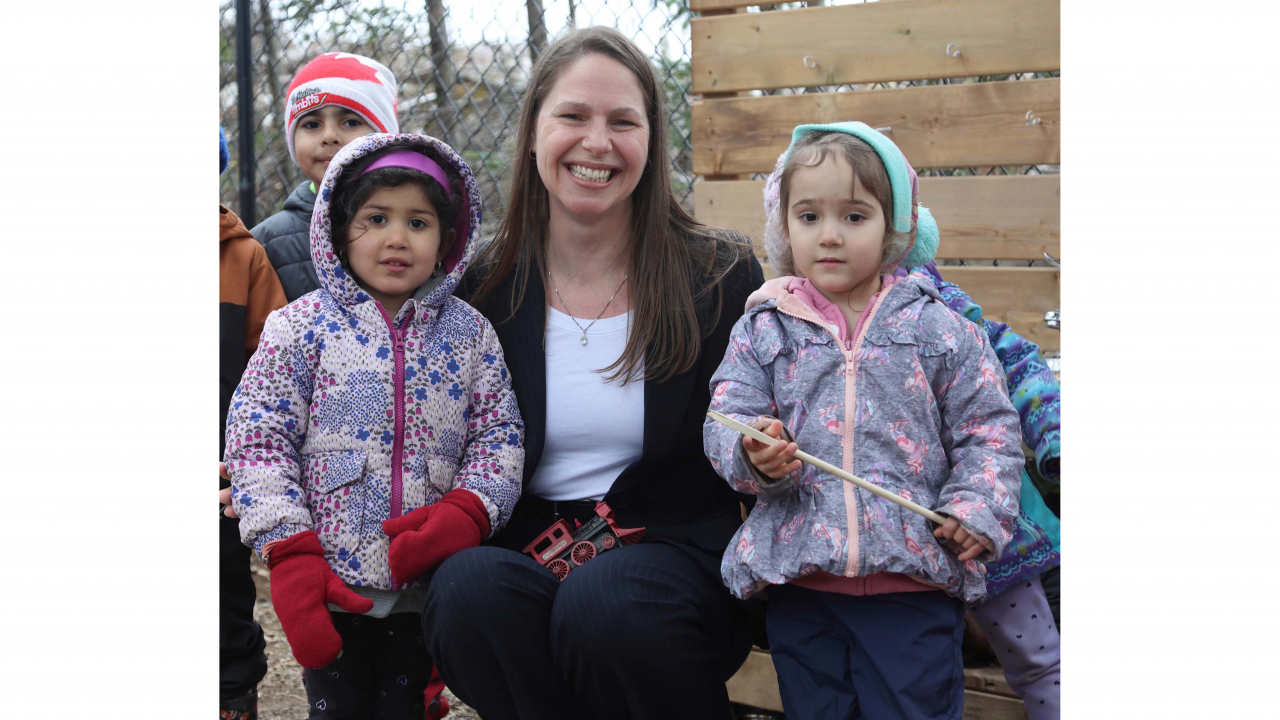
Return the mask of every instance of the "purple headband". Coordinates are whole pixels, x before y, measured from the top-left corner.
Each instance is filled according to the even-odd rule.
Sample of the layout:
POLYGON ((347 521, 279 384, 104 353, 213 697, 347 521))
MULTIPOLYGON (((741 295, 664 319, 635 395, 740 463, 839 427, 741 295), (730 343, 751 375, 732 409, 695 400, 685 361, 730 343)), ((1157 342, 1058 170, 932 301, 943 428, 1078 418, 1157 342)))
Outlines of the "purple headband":
POLYGON ((445 172, 435 161, 420 153, 410 150, 402 150, 389 153, 370 164, 360 175, 366 174, 374 170, 386 167, 401 167, 418 170, 427 174, 437 181, 443 188, 448 199, 452 197, 451 185, 445 172))

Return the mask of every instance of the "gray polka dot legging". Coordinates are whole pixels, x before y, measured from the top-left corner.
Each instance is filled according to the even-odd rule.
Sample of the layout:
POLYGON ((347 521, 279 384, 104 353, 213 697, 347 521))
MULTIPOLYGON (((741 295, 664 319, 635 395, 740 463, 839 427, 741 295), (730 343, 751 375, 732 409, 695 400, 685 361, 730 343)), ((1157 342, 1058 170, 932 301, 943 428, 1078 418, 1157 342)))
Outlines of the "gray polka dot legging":
POLYGON ((1010 687, 1023 699, 1030 720, 1057 720, 1060 716, 1060 635, 1039 577, 1016 584, 970 611, 988 638, 992 648, 998 657, 1010 687))

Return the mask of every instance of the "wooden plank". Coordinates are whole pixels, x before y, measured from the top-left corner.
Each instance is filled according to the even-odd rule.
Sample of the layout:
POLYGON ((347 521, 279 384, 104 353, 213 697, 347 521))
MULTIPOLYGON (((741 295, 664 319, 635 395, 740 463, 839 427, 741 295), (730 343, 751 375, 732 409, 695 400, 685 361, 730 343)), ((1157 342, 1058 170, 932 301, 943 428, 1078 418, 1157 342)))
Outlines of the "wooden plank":
POLYGON ((943 266, 938 269, 945 279, 958 285, 982 307, 984 317, 1006 323, 1017 333, 1034 342, 1047 352, 1060 350, 1060 331, 1050 329, 1044 322, 1044 312, 1060 308, 1060 270, 1056 268, 1028 268, 943 266))
POLYGON ((732 702, 778 712, 784 712, 779 694, 777 674, 769 652, 758 648, 753 648, 744 664, 727 683, 728 696, 732 702))
POLYGON ((904 0, 900 2, 858 4, 693 19, 691 23, 692 53, 692 93, 837 85, 911 79, 930 79, 1055 70, 1060 68, 1059 0, 904 0), (948 45, 960 52, 958 57, 949 57, 948 45))
POLYGON ((1060 175, 1048 175, 953 177, 928 177, 920 179, 920 199, 938 222, 941 241, 937 257, 944 259, 977 259, 1042 260, 1045 252, 1060 260, 1060 175))
POLYGON ((763 261, 766 257, 762 248, 764 223, 763 194, 764 181, 743 180, 739 181, 711 182, 701 178, 694 183, 695 216, 698 221, 708 226, 736 230, 751 238, 756 248, 756 253, 763 261))
MULTIPOLYGON (((699 12, 704 16, 715 14, 711 11, 751 7, 775 7, 776 4, 763 3, 759 0, 690 0, 690 9, 695 12, 699 12)), ((903 0, 872 0, 878 2, 899 2, 903 0)))
POLYGON ((964 694, 965 698, 964 707, 962 716, 963 720, 1027 720, 1028 716, 1022 700, 1015 698, 1006 697, 969 690, 965 690, 964 694))
POLYGON ((1007 682, 1003 669, 999 665, 981 668, 964 668, 964 685, 966 689, 997 695, 1009 697, 1017 697, 1007 682))
POLYGON ((1060 164, 1060 79, 958 84, 912 88, 720 99, 695 102, 692 111, 693 170, 700 176, 772 171, 779 155, 787 149, 794 126, 806 123, 824 123, 858 119, 874 127, 890 127, 895 142, 915 168, 1050 164, 1060 164), (1025 115, 1029 110, 1043 122, 1028 126, 1025 115))
POLYGON ((702 13, 704 17, 716 11, 757 6, 763 4, 758 0, 690 0, 689 6, 692 11, 702 13))
MULTIPOLYGON (((1006 684, 987 683, 987 675, 994 673, 1000 675, 1003 683, 1003 674, 999 667, 977 670, 965 669, 965 702, 963 716, 964 720, 1025 720, 1027 716, 1022 701, 1014 697, 1006 684), (975 685, 995 685, 1008 691, 1008 696, 972 690, 975 685)), ((745 663, 727 683, 728 696, 731 702, 778 712, 784 712, 778 687, 777 674, 769 652, 758 648, 753 648, 745 663)))
MULTIPOLYGON (((985 260, 1042 260, 1044 251, 1060 259, 1060 175, 1024 175, 1020 176, 928 177, 920 179, 920 199, 930 209, 938 223, 941 241, 937 257, 943 259, 985 260)), ((763 259, 763 181, 717 182, 698 181, 694 187, 696 217, 704 224, 737 230, 752 238, 757 246, 757 255, 763 259)))

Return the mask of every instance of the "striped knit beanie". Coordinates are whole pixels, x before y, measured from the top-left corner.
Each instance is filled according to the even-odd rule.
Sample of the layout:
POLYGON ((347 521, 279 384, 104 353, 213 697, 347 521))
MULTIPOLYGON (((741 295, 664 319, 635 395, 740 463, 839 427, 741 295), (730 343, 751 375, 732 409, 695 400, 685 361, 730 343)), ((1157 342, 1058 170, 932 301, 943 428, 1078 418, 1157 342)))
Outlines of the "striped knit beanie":
POLYGON ((384 133, 398 133, 397 110, 397 84, 392 72, 385 66, 365 56, 334 52, 320 55, 304 66, 293 79, 286 94, 287 144, 291 159, 297 162, 294 140, 294 135, 298 121, 304 114, 327 105, 338 105, 359 115, 372 126, 371 132, 384 133))

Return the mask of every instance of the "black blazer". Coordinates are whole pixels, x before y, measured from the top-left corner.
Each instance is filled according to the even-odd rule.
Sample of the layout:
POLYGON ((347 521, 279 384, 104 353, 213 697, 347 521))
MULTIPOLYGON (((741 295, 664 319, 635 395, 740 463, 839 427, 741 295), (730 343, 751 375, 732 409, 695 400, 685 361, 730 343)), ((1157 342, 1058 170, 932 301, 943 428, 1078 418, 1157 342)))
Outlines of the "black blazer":
MULTIPOLYGON (((710 302, 701 304, 697 313, 704 335, 701 354, 694 367, 662 383, 646 382, 644 392, 644 433, 641 457, 623 470, 605 497, 621 527, 646 527, 643 542, 666 542, 690 551, 718 579, 721 555, 742 521, 740 501, 751 507, 752 497, 736 493, 714 470, 703 452, 703 422, 711 401, 709 381, 725 355, 731 329, 743 313, 747 296, 765 282, 761 266, 752 253, 731 270, 723 282, 723 302, 718 321, 708 334, 704 334, 710 318, 710 302)), ((545 443, 546 404, 545 327, 545 288, 538 272, 531 273, 524 299, 513 320, 497 324, 508 316, 514 282, 509 278, 480 310, 496 327, 525 427, 525 463, 523 477, 526 484, 538 466, 545 443)), ((480 282, 470 272, 457 293, 465 299, 480 282)))

